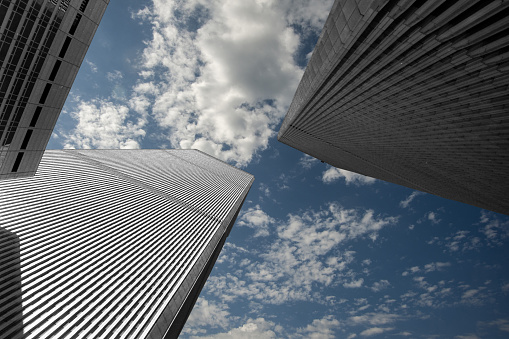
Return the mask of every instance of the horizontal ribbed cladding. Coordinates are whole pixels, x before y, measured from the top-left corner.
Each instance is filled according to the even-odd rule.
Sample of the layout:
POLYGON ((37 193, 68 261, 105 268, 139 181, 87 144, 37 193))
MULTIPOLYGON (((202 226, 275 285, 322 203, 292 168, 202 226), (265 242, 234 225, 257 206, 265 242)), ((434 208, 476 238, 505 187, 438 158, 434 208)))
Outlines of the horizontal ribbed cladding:
POLYGON ((497 1, 359 1, 349 0, 344 2, 336 1, 279 133, 279 140, 312 155, 320 153, 319 145, 307 145, 290 130, 302 131, 337 148, 338 152, 321 159, 341 168, 348 162, 341 154, 347 152, 367 162, 353 171, 380 178, 378 171, 370 171, 370 163, 414 183, 424 191, 502 213, 509 214, 509 203, 506 193, 509 189, 509 182, 505 173, 509 172, 509 119, 507 115, 509 108, 509 23, 509 3, 497 1))
MULTIPOLYGON (((108 170, 124 176, 171 198, 181 203, 194 208, 214 218, 223 219, 228 212, 228 207, 237 200, 247 184, 241 185, 224 178, 220 171, 229 166, 214 159, 207 168, 205 164, 200 166, 172 155, 178 153, 159 150, 145 150, 141 153, 135 150, 112 151, 108 150, 92 151, 80 151, 72 152, 85 156, 86 161, 98 161, 101 166, 106 166, 108 170), (180 185, 176 185, 166 179, 171 178, 177 181, 180 185)), ((237 169, 236 174, 246 174, 237 169)), ((186 151, 192 153, 200 153, 196 151, 186 151)))
MULTIPOLYGON (((116 151, 47 151, 34 178, 7 180, 0 183, 0 222, 6 229, 19 237, 19 252, 23 293, 23 328, 26 338, 111 338, 120 337, 139 338, 148 333, 189 274, 193 271, 211 240, 223 237, 225 220, 239 208, 251 181, 243 189, 232 184, 215 184, 220 178, 215 173, 208 175, 200 168, 163 152, 139 150, 130 152, 116 151), (214 193, 195 194, 190 187, 197 182, 190 176, 198 176, 204 183, 216 188, 225 198, 216 202, 215 209, 205 211, 201 209, 204 199, 210 199, 214 193), (169 194, 168 185, 180 196, 175 198, 169 194), (193 195, 193 200, 185 197, 186 189, 193 195), (138 161, 144 170, 142 172, 133 164, 138 161), (228 194, 235 196, 238 200, 225 199, 228 194), (224 208, 224 220, 218 218, 224 208), (107 158, 108 164, 97 164, 107 158)), ((13 331, 17 328, 12 321, 6 330, 13 331)), ((7 288, 14 293, 18 289, 14 284, 7 288)), ((215 161, 218 168, 227 164, 215 161)))

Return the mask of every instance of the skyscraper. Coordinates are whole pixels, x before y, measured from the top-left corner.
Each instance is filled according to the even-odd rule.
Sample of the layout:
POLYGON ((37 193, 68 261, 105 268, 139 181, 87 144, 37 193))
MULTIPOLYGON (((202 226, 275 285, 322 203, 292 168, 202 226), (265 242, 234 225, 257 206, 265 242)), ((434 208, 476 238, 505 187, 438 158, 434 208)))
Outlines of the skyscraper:
POLYGON ((9 338, 114 338, 173 338, 179 334, 233 225, 254 178, 249 174, 198 151, 190 150, 50 150, 45 152, 35 177, 4 180, 0 182, 0 331, 9 338))
POLYGON ((509 114, 509 60, 508 28, 509 3, 493 1, 452 1, 432 0, 424 1, 388 0, 336 0, 278 134, 280 141, 337 167, 509 215, 509 114))
POLYGON ((34 175, 66 98, 105 10, 109 0, 0 0, 0 179, 34 175))

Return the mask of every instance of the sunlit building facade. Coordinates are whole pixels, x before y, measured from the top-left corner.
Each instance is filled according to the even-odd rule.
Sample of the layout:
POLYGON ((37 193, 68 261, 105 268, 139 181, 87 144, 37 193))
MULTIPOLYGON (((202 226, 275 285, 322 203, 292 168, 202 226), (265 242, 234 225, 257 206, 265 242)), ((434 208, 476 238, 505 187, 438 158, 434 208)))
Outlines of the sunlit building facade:
POLYGON ((0 334, 5 338, 174 338, 179 334, 203 286, 232 227, 254 179, 251 175, 201 152, 193 150, 47 150, 34 177, 0 181, 0 334))
POLYGON ((477 1, 336 0, 279 132, 278 140, 336 167, 502 213, 509 214, 509 101, 509 58, 508 29, 509 4, 497 1, 477 1))
POLYGON ((28 176, 34 175, 40 161, 64 103, 100 21, 110 0, 0 0, 0 179, 28 176))

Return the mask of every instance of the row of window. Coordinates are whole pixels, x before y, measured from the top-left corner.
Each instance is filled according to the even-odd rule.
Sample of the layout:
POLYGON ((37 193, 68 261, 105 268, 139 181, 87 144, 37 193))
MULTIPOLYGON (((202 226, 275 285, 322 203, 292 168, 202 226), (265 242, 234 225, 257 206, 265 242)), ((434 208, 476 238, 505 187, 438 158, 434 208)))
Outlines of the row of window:
MULTIPOLYGON (((57 30, 60 25, 62 18, 57 15, 57 16, 50 26, 50 28, 43 45, 49 49, 56 34, 57 30)), ((72 40, 73 39, 67 35, 58 56, 60 58, 64 58, 72 40)), ((68 33, 72 36, 74 35, 83 15, 78 12, 68 33)), ((51 83, 47 83, 40 98, 39 102, 41 105, 45 103, 51 89, 52 85, 51 83)), ((50 74, 49 81, 54 81, 61 66, 62 62, 61 60, 57 60, 50 74)), ((26 133, 20 148, 22 150, 26 149, 33 133, 33 129, 28 129, 26 133)), ((13 165, 12 172, 17 172, 24 156, 24 152, 19 152, 13 165)), ((36 124, 42 110, 42 106, 37 106, 31 121, 30 127, 35 127, 36 124)), ((10 137, 5 139, 4 142, 8 141, 11 142, 14 135, 15 128, 16 129, 22 114, 19 114, 19 119, 15 122, 15 126, 11 122, 11 129, 13 130, 12 137, 9 132, 10 137)), ((64 12, 67 10, 70 0, 64 0, 60 5, 59 9, 64 12)), ((88 4, 89 0, 83 0, 80 6, 80 11, 84 11, 88 4)), ((14 92, 19 94, 19 91, 14 92)), ((52 2, 56 5, 55 1, 52 2)))

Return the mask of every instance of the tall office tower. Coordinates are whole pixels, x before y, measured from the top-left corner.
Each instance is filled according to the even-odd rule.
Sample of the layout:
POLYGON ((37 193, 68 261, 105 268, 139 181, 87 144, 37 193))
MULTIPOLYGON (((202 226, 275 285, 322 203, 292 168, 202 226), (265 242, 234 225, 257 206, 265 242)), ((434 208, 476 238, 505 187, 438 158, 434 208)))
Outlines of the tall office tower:
POLYGON ((137 338, 174 338, 179 334, 217 258, 253 182, 253 176, 198 151, 190 150, 47 150, 34 177, 0 181, 0 338, 137 338))
POLYGON ((336 0, 279 132, 280 141, 337 167, 509 215, 509 73, 509 5, 508 1, 458 0, 336 0))
POLYGON ((105 10, 109 0, 0 0, 0 179, 27 176, 31 176, 35 173, 69 91, 105 10))

